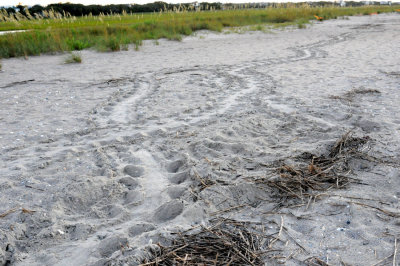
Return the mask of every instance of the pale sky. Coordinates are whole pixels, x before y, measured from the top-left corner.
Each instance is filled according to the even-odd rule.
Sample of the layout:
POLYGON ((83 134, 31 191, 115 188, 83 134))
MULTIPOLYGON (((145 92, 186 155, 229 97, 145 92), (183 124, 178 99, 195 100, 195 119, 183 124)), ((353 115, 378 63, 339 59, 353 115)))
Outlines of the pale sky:
MULTIPOLYGON (((78 3, 86 5, 95 4, 105 5, 110 4, 132 4, 134 3, 139 4, 150 3, 158 0, 71 0, 67 1, 53 0, 0 0, 0 6, 17 6, 20 2, 24 5, 32 6, 36 4, 41 4, 39 5, 45 6, 52 3, 67 2, 74 3, 78 3)), ((204 2, 220 2, 225 3, 223 2, 235 3, 258 2, 282 2, 279 0, 218 0, 204 0, 204 2)), ((194 2, 195 0, 163 0, 164 2, 171 3, 183 3, 194 2)), ((296 2, 303 1, 305 0, 286 0, 283 2, 296 2)), ((203 2, 203 0, 197 0, 199 2, 203 2)))

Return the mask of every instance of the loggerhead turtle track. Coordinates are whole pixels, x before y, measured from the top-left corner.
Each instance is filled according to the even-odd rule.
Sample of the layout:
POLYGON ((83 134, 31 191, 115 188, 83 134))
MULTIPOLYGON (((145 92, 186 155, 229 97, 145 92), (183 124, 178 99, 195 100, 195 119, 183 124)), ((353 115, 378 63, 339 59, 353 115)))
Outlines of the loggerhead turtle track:
MULTIPOLYGON (((133 87, 136 89, 134 93, 130 90, 131 84, 120 89, 123 94, 123 99, 116 102, 111 99, 107 102, 108 112, 103 112, 101 117, 96 120, 108 119, 108 123, 112 123, 116 125, 131 123, 136 124, 134 121, 147 122, 152 121, 161 126, 147 126, 151 130, 155 130, 166 126, 172 128, 207 120, 216 114, 222 115, 239 102, 241 98, 248 94, 255 93, 256 90, 263 89, 274 86, 274 81, 272 77, 266 74, 256 75, 253 69, 259 67, 272 67, 275 65, 288 63, 303 60, 309 60, 328 55, 321 48, 348 40, 353 36, 349 33, 345 33, 338 36, 334 36, 327 40, 320 41, 301 47, 292 48, 296 55, 285 58, 280 58, 264 61, 253 61, 236 66, 225 66, 221 65, 217 68, 207 69, 208 68, 169 69, 155 74, 138 77, 134 79, 133 87), (171 119, 162 118, 158 117, 159 113, 151 114, 146 116, 148 106, 152 104, 156 105, 160 103, 167 104, 173 103, 180 98, 170 99, 168 94, 164 99, 162 94, 167 90, 175 96, 179 97, 180 89, 185 88, 185 84, 179 84, 176 82, 184 80, 191 85, 195 83, 198 76, 206 76, 208 80, 212 80, 211 84, 198 84, 207 86, 208 91, 214 89, 212 86, 220 90, 212 91, 215 95, 214 99, 206 98, 203 103, 207 107, 201 109, 201 105, 196 107, 202 110, 190 119, 185 119, 185 121, 176 121, 176 116, 179 112, 179 106, 175 104, 172 109, 174 112, 171 119), (218 85, 218 80, 225 79, 221 84, 228 84, 226 85, 218 85), (221 99, 215 102, 215 98, 221 99), (219 95, 223 95, 222 99, 219 95)), ((190 97, 199 102, 199 98, 203 100, 202 94, 196 96, 194 91, 191 91, 190 97)), ((187 109, 180 112, 189 112, 187 109)), ((201 85, 198 90, 202 90, 201 85)))

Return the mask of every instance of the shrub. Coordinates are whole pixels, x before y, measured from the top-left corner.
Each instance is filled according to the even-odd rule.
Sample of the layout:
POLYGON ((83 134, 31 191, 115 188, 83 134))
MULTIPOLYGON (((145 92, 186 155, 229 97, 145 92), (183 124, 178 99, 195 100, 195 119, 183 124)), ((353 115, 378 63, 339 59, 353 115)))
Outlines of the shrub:
POLYGON ((119 41, 116 37, 113 37, 109 38, 106 42, 106 46, 109 50, 114 51, 120 51, 121 49, 119 41))
POLYGON ((71 40, 67 40, 67 45, 69 46, 70 50, 79 50, 79 51, 89 47, 89 43, 87 41, 72 39, 71 40))
POLYGON ((81 63, 82 61, 81 54, 79 53, 70 53, 70 55, 65 59, 65 63, 67 64, 76 63, 81 63))
POLYGON ((298 25, 298 29, 305 29, 306 27, 307 26, 303 23, 298 23, 297 27, 298 25))

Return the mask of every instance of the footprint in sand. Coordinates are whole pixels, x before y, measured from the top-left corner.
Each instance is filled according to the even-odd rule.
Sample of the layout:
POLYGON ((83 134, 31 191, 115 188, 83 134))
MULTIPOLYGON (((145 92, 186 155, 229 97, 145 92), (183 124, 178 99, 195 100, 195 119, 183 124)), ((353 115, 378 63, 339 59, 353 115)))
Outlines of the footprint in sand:
POLYGON ((158 222, 165 222, 173 219, 182 213, 184 206, 183 202, 175 199, 160 206, 155 212, 154 216, 154 220, 158 222))
POLYGON ((128 175, 132 177, 141 177, 144 173, 144 168, 139 166, 129 165, 128 165, 124 167, 123 172, 128 175))

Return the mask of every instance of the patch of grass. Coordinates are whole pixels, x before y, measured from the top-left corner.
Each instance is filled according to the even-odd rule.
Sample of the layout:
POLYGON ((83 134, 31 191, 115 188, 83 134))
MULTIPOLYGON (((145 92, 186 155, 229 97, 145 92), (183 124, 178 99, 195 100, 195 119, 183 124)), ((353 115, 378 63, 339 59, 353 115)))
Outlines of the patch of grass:
POLYGON ((76 63, 80 63, 82 62, 82 58, 80 53, 76 53, 77 52, 73 53, 69 53, 71 54, 65 59, 64 63, 67 64, 76 63))
POLYGON ((299 29, 303 29, 307 28, 307 23, 308 25, 309 21, 304 19, 299 19, 297 22, 297 28, 299 29))
POLYGON ((297 25, 298 29, 305 29, 306 27, 307 26, 303 23, 298 23, 297 25))
MULTIPOLYGON (((142 41, 140 40, 136 40, 138 41, 135 41, 134 45, 134 49, 137 51, 138 51, 140 46, 142 45, 142 41)), ((158 43, 157 45, 159 44, 157 40, 157 44, 158 43)))
POLYGON ((370 6, 341 8, 337 7, 311 7, 307 5, 300 7, 285 5, 286 6, 262 9, 247 9, 192 12, 173 12, 169 11, 156 13, 113 15, 104 16, 66 17, 55 16, 51 18, 25 19, 19 15, 17 19, 0 22, 0 31, 7 30, 27 30, 23 32, 0 35, 0 58, 34 55, 64 51, 72 51, 95 47, 101 51, 118 51, 127 49, 128 44, 134 44, 135 48, 140 45, 142 40, 156 40, 162 38, 173 40, 181 40, 183 36, 187 36, 198 30, 208 30, 220 32, 225 28, 249 27, 253 30, 261 30, 266 25, 273 25, 278 28, 293 25, 303 29, 305 23, 315 20, 315 16, 323 17, 323 20, 360 14, 365 14, 389 12, 394 12, 400 6, 370 6))
POLYGON ((89 44, 87 40, 82 40, 70 39, 72 40, 67 40, 67 45, 69 46, 70 50, 82 50, 91 46, 89 44))
POLYGON ((252 31, 262 31, 264 30, 264 26, 260 24, 256 25, 253 25, 249 27, 249 30, 252 31))
POLYGON ((115 37, 112 37, 108 39, 105 43, 106 47, 111 51, 120 51, 121 49, 119 40, 115 37))

